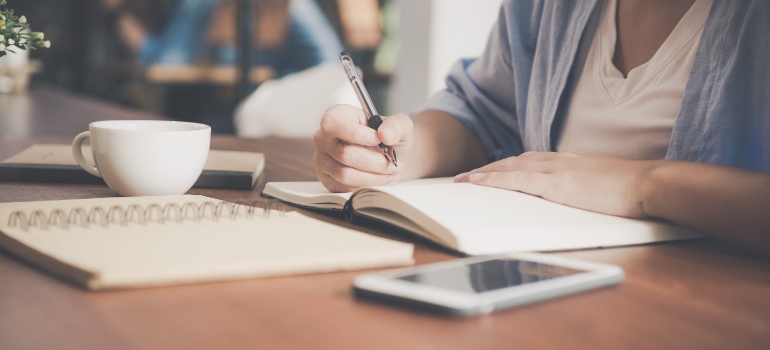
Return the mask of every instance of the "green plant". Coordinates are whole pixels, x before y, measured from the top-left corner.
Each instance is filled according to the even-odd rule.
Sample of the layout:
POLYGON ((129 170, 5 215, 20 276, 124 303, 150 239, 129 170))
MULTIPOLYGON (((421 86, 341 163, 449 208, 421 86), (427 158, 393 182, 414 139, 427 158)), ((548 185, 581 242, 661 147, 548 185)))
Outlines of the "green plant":
MULTIPOLYGON (((29 49, 34 50, 38 48, 49 48, 51 44, 49 40, 44 40, 44 33, 40 32, 29 32, 29 25, 25 16, 15 16, 13 9, 3 8, 0 11, 0 57, 5 56, 8 52, 15 53, 11 48, 16 48, 25 50, 29 49)), ((0 0, 0 6, 6 6, 7 0, 0 0)))

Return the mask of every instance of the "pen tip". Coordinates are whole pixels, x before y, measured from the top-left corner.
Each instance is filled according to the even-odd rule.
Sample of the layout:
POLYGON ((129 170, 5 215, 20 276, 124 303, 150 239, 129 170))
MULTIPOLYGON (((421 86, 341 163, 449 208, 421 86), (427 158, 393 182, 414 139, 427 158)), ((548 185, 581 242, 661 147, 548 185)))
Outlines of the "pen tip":
POLYGON ((386 158, 393 163, 395 167, 399 166, 397 164, 396 151, 391 147, 387 147, 386 154, 386 158))

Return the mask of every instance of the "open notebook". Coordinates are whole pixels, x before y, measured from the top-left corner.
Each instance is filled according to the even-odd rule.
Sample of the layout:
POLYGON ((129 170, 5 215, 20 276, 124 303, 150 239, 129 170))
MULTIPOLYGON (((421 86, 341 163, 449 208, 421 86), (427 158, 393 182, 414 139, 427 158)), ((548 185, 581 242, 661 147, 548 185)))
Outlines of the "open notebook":
POLYGON ((266 185, 264 194, 296 205, 321 209, 341 210, 350 199, 350 208, 357 214, 394 225, 429 239, 454 250, 472 255, 491 254, 518 251, 548 251, 580 249, 648 243, 652 242, 699 238, 700 234, 680 226, 660 221, 638 220, 606 215, 557 204, 537 197, 517 192, 462 183, 453 183, 451 177, 410 181, 391 186, 361 188, 352 193, 329 193, 320 182, 271 182, 266 185))
POLYGON ((171 284, 358 269, 412 264, 413 246, 373 236, 307 217, 298 213, 269 210, 267 214, 262 209, 228 203, 201 196, 126 197, 36 202, 0 203, 0 246, 23 259, 67 280, 93 290, 171 284))

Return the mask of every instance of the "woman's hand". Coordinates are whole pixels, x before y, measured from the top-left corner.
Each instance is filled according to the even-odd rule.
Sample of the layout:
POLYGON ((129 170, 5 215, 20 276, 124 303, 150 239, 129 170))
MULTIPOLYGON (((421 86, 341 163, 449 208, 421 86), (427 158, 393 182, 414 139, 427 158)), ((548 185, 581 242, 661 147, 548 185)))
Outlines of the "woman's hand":
POLYGON ((412 120, 404 114, 397 114, 390 117, 383 118, 383 122, 376 132, 367 125, 366 116, 362 110, 349 105, 337 105, 326 111, 321 121, 321 128, 314 136, 315 148, 314 159, 319 180, 331 192, 348 192, 360 187, 367 186, 388 185, 398 182, 401 178, 403 171, 408 165, 413 142, 413 127, 412 120), (397 154, 398 166, 393 165, 385 156, 378 146, 380 142, 394 147, 397 154))
POLYGON ((649 172, 661 163, 661 161, 637 161, 583 154, 543 152, 529 152, 516 157, 511 157, 459 175, 455 178, 456 182, 469 181, 475 184, 518 191, 538 196, 551 201, 587 210, 614 215, 635 218, 648 218, 643 201, 644 179, 649 172))
POLYGON ((770 173, 753 171, 705 163, 666 161, 637 161, 583 154, 530 152, 517 157, 511 157, 459 175, 455 178, 455 182, 468 181, 480 185, 519 191, 539 196, 551 201, 575 207, 608 214, 636 218, 659 218, 692 228, 702 233, 743 245, 748 248, 770 255, 770 215, 766 215, 770 206, 770 173))

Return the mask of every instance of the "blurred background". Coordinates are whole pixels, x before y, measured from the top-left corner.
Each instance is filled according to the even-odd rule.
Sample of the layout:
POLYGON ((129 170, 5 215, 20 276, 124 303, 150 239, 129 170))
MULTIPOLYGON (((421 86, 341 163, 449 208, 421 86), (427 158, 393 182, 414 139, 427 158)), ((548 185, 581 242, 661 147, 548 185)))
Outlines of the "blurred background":
POLYGON ((444 88, 444 76, 459 58, 479 56, 497 17, 501 0, 9 0, 7 6, 26 16, 34 31, 41 31, 52 44, 51 48, 0 58, 0 92, 8 94, 22 94, 37 87, 53 87, 166 116, 172 119, 201 122, 211 125, 215 133, 254 137, 273 135, 308 138, 314 132, 324 110, 337 103, 358 104, 336 57, 342 49, 349 51, 363 74, 365 83, 380 113, 409 112, 434 93, 444 88))

